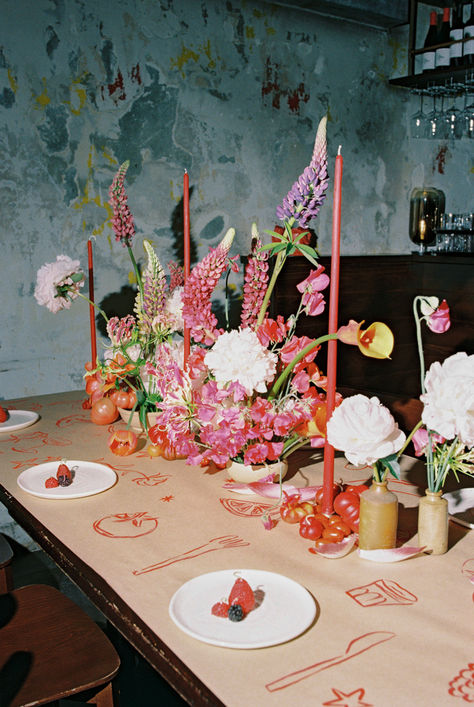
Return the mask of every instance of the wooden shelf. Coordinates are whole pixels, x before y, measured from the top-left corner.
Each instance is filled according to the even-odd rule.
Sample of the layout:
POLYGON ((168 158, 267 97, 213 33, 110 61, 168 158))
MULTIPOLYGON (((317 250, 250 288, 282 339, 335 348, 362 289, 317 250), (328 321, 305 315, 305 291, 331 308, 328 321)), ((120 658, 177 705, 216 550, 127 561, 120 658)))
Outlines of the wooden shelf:
POLYGON ((452 79, 454 83, 465 84, 469 72, 474 73, 474 67, 457 67, 459 68, 441 69, 436 69, 432 72, 428 74, 417 74, 398 78, 390 79, 389 82, 392 85, 408 88, 423 89, 433 86, 444 85, 452 79))

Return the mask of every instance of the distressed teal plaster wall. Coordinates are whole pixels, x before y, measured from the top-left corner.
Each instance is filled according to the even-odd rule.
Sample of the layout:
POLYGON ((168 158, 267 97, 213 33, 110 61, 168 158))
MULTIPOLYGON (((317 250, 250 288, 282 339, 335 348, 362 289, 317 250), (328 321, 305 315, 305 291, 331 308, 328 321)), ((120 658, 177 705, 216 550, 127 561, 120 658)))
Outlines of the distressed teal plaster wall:
MULTIPOLYGON (((418 105, 404 90, 388 86, 389 75, 406 73, 406 31, 392 34, 300 11, 244 0, 0 0, 0 142, 1 264, 0 399, 82 387, 83 364, 90 356, 87 304, 79 302, 69 311, 53 315, 36 304, 33 293, 37 269, 63 252, 86 265, 86 239, 95 234, 96 297, 98 301, 129 283, 130 267, 127 253, 114 241, 108 223, 107 189, 120 162, 130 159, 127 189, 138 232, 134 251, 143 258, 142 238, 151 238, 163 263, 180 255, 177 244, 183 171, 190 173, 192 238, 197 257, 215 245, 230 225, 238 230, 233 254, 247 251, 252 220, 263 230, 275 225, 275 207, 309 161, 319 117, 328 112, 329 169, 332 178, 338 144, 344 155, 342 254, 402 253, 411 250, 406 230, 409 194, 413 186, 428 182, 445 190, 451 211, 472 208, 472 148, 415 142, 407 138, 408 117, 418 105)), ((330 253, 332 187, 316 223, 321 254, 330 253)))

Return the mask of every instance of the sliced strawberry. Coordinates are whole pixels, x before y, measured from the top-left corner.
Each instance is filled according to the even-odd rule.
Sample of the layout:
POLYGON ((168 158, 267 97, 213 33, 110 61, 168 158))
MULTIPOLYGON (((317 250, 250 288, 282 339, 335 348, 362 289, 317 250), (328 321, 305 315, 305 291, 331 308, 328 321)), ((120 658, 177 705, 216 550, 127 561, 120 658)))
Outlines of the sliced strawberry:
POLYGON ((219 617, 226 618, 228 617, 229 604, 225 602, 218 602, 213 605, 213 606, 211 610, 211 614, 212 614, 219 617))
POLYGON ((229 605, 239 604, 242 608, 245 614, 247 614, 255 608, 255 598, 254 593, 247 581, 239 577, 236 580, 231 590, 228 600, 229 605))
POLYGON ((45 482, 45 487, 48 488, 53 488, 58 487, 59 484, 57 479, 54 477, 49 477, 45 482))
POLYGON ((8 418, 8 413, 4 408, 0 406, 0 423, 1 423, 5 422, 8 418))

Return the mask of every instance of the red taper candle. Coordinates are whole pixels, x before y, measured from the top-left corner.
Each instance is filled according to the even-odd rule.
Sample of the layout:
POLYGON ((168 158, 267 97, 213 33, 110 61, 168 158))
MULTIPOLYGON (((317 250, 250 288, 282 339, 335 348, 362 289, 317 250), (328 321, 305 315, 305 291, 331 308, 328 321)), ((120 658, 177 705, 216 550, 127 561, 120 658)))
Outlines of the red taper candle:
MULTIPOLYGON (((183 180, 183 219, 184 241, 184 277, 185 283, 188 278, 190 273, 190 226, 189 203, 189 176, 187 170, 185 170, 183 180)), ((184 328, 184 367, 186 367, 190 352, 190 329, 185 325, 184 328)))
MULTIPOLYGON (((339 146, 335 166, 333 213, 332 241, 330 287, 329 318, 329 326, 328 330, 331 335, 338 331, 338 308, 340 261, 341 196, 343 161, 341 153, 341 146, 339 146)), ((323 489, 322 510, 325 515, 333 514, 334 454, 334 449, 326 439, 324 451, 323 489)), ((337 339, 328 341, 327 370, 327 420, 329 420, 335 406, 337 359, 337 339)))
POLYGON ((89 238, 87 245, 88 253, 88 269, 89 291, 89 299, 91 303, 89 306, 90 330, 91 340, 91 362, 94 369, 96 365, 97 353, 95 317, 94 298, 94 280, 93 275, 94 271, 93 264, 92 242, 89 238))

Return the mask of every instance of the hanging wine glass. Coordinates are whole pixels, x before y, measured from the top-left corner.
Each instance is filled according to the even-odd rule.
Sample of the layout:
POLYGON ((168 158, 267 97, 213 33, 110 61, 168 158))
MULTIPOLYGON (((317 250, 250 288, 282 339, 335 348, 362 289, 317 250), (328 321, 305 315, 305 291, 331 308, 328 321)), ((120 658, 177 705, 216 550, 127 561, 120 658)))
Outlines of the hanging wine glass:
POLYGON ((420 105, 418 111, 411 116, 410 121, 410 134, 412 138, 420 139, 421 138, 428 138, 428 126, 429 126, 426 115, 423 111, 423 91, 420 91, 420 105))
POLYGON ((464 133, 469 139, 474 139, 474 102, 472 102, 464 108, 464 133))
POLYGON ((453 101, 452 105, 448 108, 444 114, 444 129, 445 133, 444 137, 451 139, 459 139, 462 133, 462 112, 455 106, 455 102, 453 101))
POLYGON ((431 139, 436 139, 438 133, 437 132, 438 128, 439 114, 436 108, 436 93, 432 93, 433 103, 433 107, 431 112, 427 115, 428 133, 428 137, 431 139))
POLYGON ((433 127, 433 138, 438 139, 446 139, 448 136, 448 127, 445 110, 444 109, 444 95, 442 92, 441 97, 441 105, 440 109, 437 113, 433 120, 435 124, 433 127))

